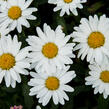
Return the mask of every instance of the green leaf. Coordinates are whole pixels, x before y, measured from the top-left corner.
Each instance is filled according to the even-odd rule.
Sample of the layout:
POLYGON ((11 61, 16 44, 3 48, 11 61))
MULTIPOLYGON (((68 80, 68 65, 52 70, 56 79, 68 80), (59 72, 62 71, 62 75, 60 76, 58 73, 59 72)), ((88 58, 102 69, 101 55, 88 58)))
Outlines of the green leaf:
POLYGON ((53 26, 55 26, 57 27, 54 28, 58 27, 56 25, 57 23, 57 25, 61 25, 62 26, 62 30, 66 33, 67 32, 66 23, 64 17, 60 17, 59 14, 59 12, 55 13, 53 15, 53 22, 54 20, 53 26))
POLYGON ((48 3, 48 0, 35 0, 35 3, 39 5, 46 3, 48 3))
POLYGON ((24 98, 25 108, 27 109, 31 109, 32 106, 34 102, 33 103, 33 98, 29 96, 29 92, 30 88, 27 84, 23 84, 22 87, 22 91, 24 98))
POLYGON ((58 109, 59 105, 55 105, 53 101, 51 103, 50 109, 58 109))
POLYGON ((6 88, 8 87, 4 86, 1 88, 4 92, 5 91, 9 93, 13 93, 17 91, 17 88, 11 88, 13 87, 6 88))
POLYGON ((102 1, 98 1, 100 2, 97 2, 92 5, 88 8, 88 11, 91 13, 95 12, 99 9, 104 6, 104 3, 102 1))
POLYGON ((74 105, 74 101, 73 103, 74 99, 71 92, 70 94, 69 92, 69 101, 65 101, 65 105, 60 109, 73 109, 74 105))
POLYGON ((90 88, 84 85, 80 86, 75 87, 75 90, 72 95, 75 96, 76 96, 80 93, 82 92, 86 92, 90 90, 90 88))
POLYGON ((102 95, 100 95, 98 99, 98 109, 109 109, 109 99, 104 99, 102 95))

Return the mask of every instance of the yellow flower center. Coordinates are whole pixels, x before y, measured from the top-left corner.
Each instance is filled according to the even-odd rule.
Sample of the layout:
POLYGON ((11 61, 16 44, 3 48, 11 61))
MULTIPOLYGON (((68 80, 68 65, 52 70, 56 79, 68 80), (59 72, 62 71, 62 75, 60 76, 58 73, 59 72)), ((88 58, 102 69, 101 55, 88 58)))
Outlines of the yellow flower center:
POLYGON ((103 82, 108 83, 109 83, 109 71, 104 71, 102 72, 101 73, 100 78, 103 82))
POLYGON ((45 83, 46 87, 50 90, 57 90, 59 87, 59 79, 55 77, 48 77, 45 83))
POLYGON ((50 59, 56 57, 56 56, 58 53, 58 49, 57 45, 53 44, 55 43, 48 42, 50 43, 46 43, 42 48, 42 52, 44 56, 50 59))
POLYGON ((74 0, 64 0, 65 3, 70 3, 74 0))
POLYGON ((95 48, 93 49, 103 46, 105 42, 105 38, 103 34, 99 32, 93 32, 89 35, 88 40, 88 46, 89 44, 90 48, 95 48))
POLYGON ((14 20, 19 19, 17 18, 21 17, 22 11, 20 7, 16 6, 12 6, 8 11, 8 17, 9 17, 14 20))
POLYGON ((15 66, 15 57, 12 55, 8 53, 4 53, 4 54, 0 56, 0 68, 4 70, 8 70, 14 66, 15 66))

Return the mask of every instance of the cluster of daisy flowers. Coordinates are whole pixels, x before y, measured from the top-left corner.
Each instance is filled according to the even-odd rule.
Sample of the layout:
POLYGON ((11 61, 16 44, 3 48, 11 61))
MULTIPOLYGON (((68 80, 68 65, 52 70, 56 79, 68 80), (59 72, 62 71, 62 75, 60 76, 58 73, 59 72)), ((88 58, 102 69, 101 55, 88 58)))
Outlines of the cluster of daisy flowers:
POLYGON ((39 103, 42 103, 43 106, 47 105, 51 98, 53 99, 54 104, 58 105, 57 104, 59 103, 63 105, 65 104, 64 98, 65 100, 69 100, 69 98, 65 92, 73 92, 74 90, 71 86, 67 85, 72 79, 76 77, 76 75, 74 71, 68 71, 70 67, 68 64, 72 64, 74 62, 70 59, 72 58, 76 57, 75 56, 72 51, 73 48, 75 44, 73 43, 66 43, 69 41, 70 37, 70 35, 66 36, 65 35, 62 31, 62 27, 60 26, 57 27, 55 31, 50 28, 51 27, 46 24, 44 24, 43 28, 43 32, 38 26, 36 29, 39 37, 35 36, 29 36, 27 40, 28 44, 31 45, 27 48, 31 51, 28 56, 31 62, 32 63, 30 68, 35 68, 35 69, 37 73, 33 72, 29 72, 32 77, 28 83, 28 85, 29 85, 34 87, 30 89, 30 96, 37 95, 36 97, 39 98, 39 103))
POLYGON ((85 56, 88 63, 89 61, 89 70, 90 68, 89 75, 91 75, 85 78, 86 82, 85 84, 88 85, 92 85, 92 86, 94 89, 94 94, 97 94, 98 92, 101 94, 102 94, 102 92, 105 99, 108 97, 109 93, 109 42, 108 44, 109 38, 109 33, 108 28, 109 30, 109 25, 106 24, 109 24, 109 18, 108 18, 104 15, 102 15, 99 19, 97 15, 94 15, 94 17, 90 16, 89 15, 89 20, 85 18, 82 18, 80 22, 82 23, 78 26, 80 27, 74 27, 74 31, 75 30, 72 34, 73 40, 75 42, 77 42, 77 44, 73 50, 79 50, 78 54, 78 58, 81 57, 81 60, 84 60, 85 56))
MULTIPOLYGON (((29 36, 26 40, 29 46, 21 48, 22 42, 18 41, 17 35, 11 36, 9 32, 17 29, 18 33, 22 33, 22 25, 28 28, 30 27, 29 20, 36 20, 36 16, 32 13, 37 11, 37 8, 31 7, 30 6, 33 0, 9 0, 5 1, 1 0, 0 3, 0 61, 0 83, 2 83, 4 77, 6 86, 8 87, 12 86, 14 89, 16 86, 16 82, 21 83, 21 74, 26 75, 30 75, 32 77, 28 83, 29 86, 33 86, 31 87, 29 95, 32 96, 36 95, 36 98, 38 98, 38 102, 45 106, 48 104, 51 98, 56 106, 59 103, 63 105, 65 104, 65 100, 68 102, 69 98, 66 92, 74 92, 74 88, 67 84, 72 81, 76 76, 75 71, 70 70, 70 66, 73 62, 72 59, 76 57, 73 52, 74 51, 78 50, 78 55, 77 57, 82 59, 83 61, 86 57, 86 61, 90 64, 89 67, 90 71, 89 72, 89 76, 85 78, 86 82, 85 85, 91 85, 94 89, 94 94, 100 93, 101 94, 103 93, 104 98, 107 98, 109 94, 109 54, 109 31, 108 33, 109 25, 109 19, 104 14, 100 18, 96 15, 88 17, 90 19, 82 18, 80 22, 81 23, 78 27, 74 27, 74 32, 67 36, 63 33, 62 28, 59 24, 54 31, 50 26, 45 23, 42 30, 40 27, 36 27, 37 35, 33 35, 29 36), (73 38, 72 42, 69 41, 73 38), (34 69, 34 72, 31 70, 34 69)), ((66 12, 69 16, 71 10, 74 15, 78 15, 77 8, 83 8, 82 3, 88 2, 86 0, 48 0, 48 3, 58 5, 54 9, 55 12, 61 9, 60 16, 63 16, 66 12)), ((37 109, 41 109, 38 106, 37 109)))
POLYGON ((38 99, 39 97, 39 103, 42 103, 43 106, 47 105, 52 97, 55 104, 62 103, 64 106, 65 102, 64 100, 69 100, 69 98, 65 92, 73 92, 74 90, 71 86, 67 85, 72 79, 76 77, 76 75, 74 71, 69 71, 70 66, 65 66, 73 63, 72 58, 76 57, 75 56, 72 51, 73 48, 75 44, 73 43, 69 43, 67 42, 71 39, 70 35, 66 36, 65 35, 62 30, 62 26, 58 26, 55 31, 50 28, 51 27, 46 24, 44 24, 43 28, 43 32, 38 26, 36 29, 38 36, 29 36, 26 40, 30 46, 21 49, 21 47, 22 43, 18 41, 18 39, 17 35, 12 36, 8 34, 11 31, 15 30, 15 27, 20 34, 22 31, 22 26, 24 26, 28 28, 30 27, 28 20, 35 20, 36 18, 32 13, 37 11, 37 8, 31 8, 29 7, 32 2, 32 0, 8 0, 6 1, 2 1, 0 5, 1 10, 0 11, 0 25, 1 29, 0 48, 0 83, 2 82, 4 77, 4 79, 7 87, 13 86, 11 87, 15 88, 16 86, 16 82, 20 83, 21 82, 21 78, 20 74, 26 75, 31 74, 32 78, 28 84, 29 85, 34 87, 30 89, 30 94, 28 94, 32 96, 36 94, 38 99), (28 72, 28 69, 35 69, 36 72, 28 72))

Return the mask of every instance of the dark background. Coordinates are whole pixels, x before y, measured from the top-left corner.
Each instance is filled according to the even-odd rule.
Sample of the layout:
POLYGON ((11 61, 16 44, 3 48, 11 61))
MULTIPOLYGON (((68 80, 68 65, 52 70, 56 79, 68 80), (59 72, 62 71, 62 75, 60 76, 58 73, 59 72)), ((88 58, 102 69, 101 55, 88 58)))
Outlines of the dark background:
MULTIPOLYGON (((36 7, 38 8, 38 12, 36 12, 33 14, 37 16, 37 20, 33 21, 29 21, 31 25, 32 26, 28 29, 24 27, 23 26, 23 30, 21 34, 19 34, 16 30, 10 33, 13 37, 14 34, 17 34, 19 38, 19 41, 22 41, 23 44, 22 47, 25 47, 27 44, 25 40, 28 36, 29 35, 37 35, 36 31, 36 27, 39 26, 42 28, 44 23, 45 23, 49 24, 54 30, 58 25, 62 25, 63 26, 63 30, 65 33, 67 35, 73 32, 73 28, 74 26, 78 26, 80 23, 80 19, 83 18, 88 18, 89 14, 90 15, 94 16, 92 15, 96 14, 99 16, 106 14, 107 17, 109 17, 109 0, 88 0, 88 2, 84 4, 84 8, 80 10, 79 8, 78 11, 79 16, 75 16, 72 14, 69 15, 71 16, 67 16, 66 14, 62 17, 59 16, 60 11, 54 13, 52 9, 56 6, 55 5, 47 4, 48 0, 34 0, 32 4, 31 3, 31 7, 36 7)), ((60 105, 60 104, 56 106, 54 105, 52 99, 50 102, 46 107, 43 107, 39 104, 42 108, 43 109, 109 109, 109 99, 104 100, 102 95, 99 94, 95 95, 93 93, 93 88, 92 90, 91 86, 85 86, 85 82, 84 78, 88 75, 89 68, 88 70, 88 64, 90 64, 85 61, 86 60, 82 61, 81 60, 76 58, 77 59, 73 59, 75 64, 71 65, 71 70, 75 70, 77 75, 77 77, 68 84, 70 85, 75 88, 75 89, 74 93, 67 93, 70 99, 64 106, 60 105)), ((19 85, 17 82, 17 85, 15 89, 10 88, 12 87, 6 88, 4 81, 0 84, 0 109, 8 109, 11 107, 9 106, 18 105, 23 105, 24 109, 35 109, 36 105, 38 105, 38 103, 36 97, 30 97, 29 94, 28 96, 30 87, 27 84, 27 83, 31 77, 29 76, 22 76, 22 81, 19 85)), ((77 54, 77 52, 74 53, 77 54)))

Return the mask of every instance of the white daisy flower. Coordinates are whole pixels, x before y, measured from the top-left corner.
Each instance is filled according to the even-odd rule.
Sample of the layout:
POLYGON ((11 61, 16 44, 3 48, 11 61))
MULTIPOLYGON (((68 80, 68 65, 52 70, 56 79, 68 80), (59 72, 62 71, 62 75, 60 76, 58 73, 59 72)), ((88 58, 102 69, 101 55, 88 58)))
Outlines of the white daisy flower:
POLYGON ((30 25, 28 21, 27 22, 27 18, 29 20, 34 20, 37 18, 31 14, 36 11, 37 11, 37 8, 28 8, 31 3, 33 0, 25 0, 27 1, 23 0, 8 0, 7 3, 8 4, 4 10, 4 8, 0 10, 0 27, 2 26, 6 28, 7 27, 11 29, 12 30, 14 30, 16 27, 19 33, 21 33, 22 29, 22 25, 28 28, 30 27, 30 25))
POLYGON ((72 52, 73 46, 76 44, 72 43, 66 43, 69 41, 70 37, 70 35, 69 35, 65 37, 65 35, 62 31, 61 26, 58 26, 55 31, 50 28, 47 24, 44 24, 43 31, 44 29, 44 33, 38 26, 36 29, 39 37, 35 36, 29 36, 27 40, 27 41, 30 46, 32 52, 29 54, 29 58, 31 58, 32 66, 30 67, 34 68, 34 66, 36 70, 43 67, 46 67, 46 65, 54 65, 61 69, 66 64, 71 64, 74 62, 70 59, 75 57, 75 56, 72 52))
POLYGON ((104 63, 100 65, 96 64, 98 63, 94 63, 90 65, 89 66, 90 70, 89 74, 91 75, 85 78, 86 82, 85 84, 88 85, 92 85, 92 86, 94 89, 94 94, 97 94, 99 92, 101 95, 103 93, 104 98, 106 99, 108 97, 109 93, 109 63, 107 64, 104 63))
POLYGON ((36 97, 39 98, 39 103, 42 103, 43 106, 47 105, 51 98, 53 99, 54 104, 62 103, 60 104, 64 105, 65 103, 64 99, 68 101, 69 99, 69 98, 65 92, 73 92, 74 90, 73 88, 66 84, 69 82, 74 78, 76 77, 76 75, 74 71, 67 71, 69 70, 69 66, 66 67, 62 69, 57 69, 57 67, 55 67, 49 66, 47 71, 46 69, 44 72, 40 72, 36 73, 34 72, 30 72, 30 75, 33 77, 28 84, 29 85, 34 87, 30 89, 30 93, 29 94, 30 96, 37 95, 36 97))
POLYGON ((86 3, 88 1, 86 0, 48 0, 48 3, 58 5, 54 8, 54 12, 59 11, 57 10, 61 10, 60 15, 61 16, 63 16, 66 12, 68 16, 69 14, 70 16, 70 10, 76 17, 78 15, 77 8, 78 8, 82 9, 83 7, 82 3, 86 3))
POLYGON ((42 108, 38 105, 37 104, 36 109, 40 109, 42 108))
POLYGON ((21 42, 18 42, 17 36, 15 35, 13 39, 12 39, 10 35, 7 36, 9 37, 1 37, 0 44, 0 83, 2 82, 3 78, 3 76, 7 87, 9 87, 11 85, 14 89, 16 85, 16 80, 19 84, 21 81, 20 73, 21 74, 27 75, 29 74, 27 70, 24 68, 29 68, 30 66, 30 65, 26 57, 28 54, 28 49, 27 47, 20 50, 21 46, 21 42))
POLYGON ((109 26, 109 18, 105 18, 107 17, 104 15, 99 18, 101 19, 98 19, 97 15, 93 16, 95 17, 89 16, 89 20, 85 19, 87 18, 82 18, 80 22, 82 23, 78 26, 80 27, 75 27, 75 32, 73 32, 72 37, 74 38, 73 41, 78 43, 76 47, 75 46, 74 50, 78 50, 79 48, 78 59, 81 56, 82 61, 87 55, 87 62, 93 63, 92 62, 94 61, 100 64, 101 62, 102 64, 103 58, 104 56, 108 56, 109 58, 109 30, 108 32, 109 26))

